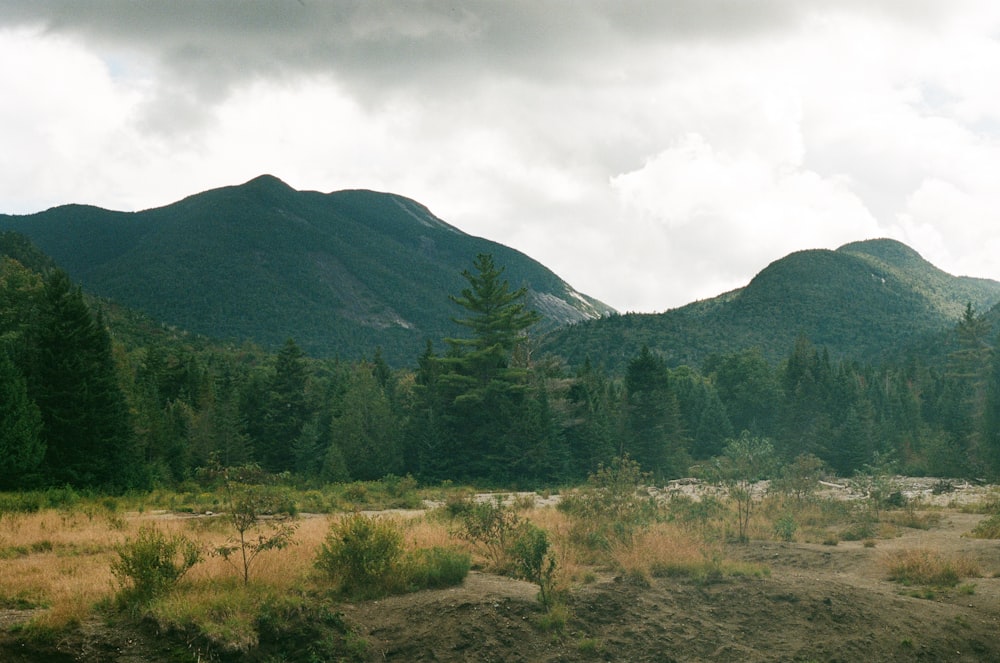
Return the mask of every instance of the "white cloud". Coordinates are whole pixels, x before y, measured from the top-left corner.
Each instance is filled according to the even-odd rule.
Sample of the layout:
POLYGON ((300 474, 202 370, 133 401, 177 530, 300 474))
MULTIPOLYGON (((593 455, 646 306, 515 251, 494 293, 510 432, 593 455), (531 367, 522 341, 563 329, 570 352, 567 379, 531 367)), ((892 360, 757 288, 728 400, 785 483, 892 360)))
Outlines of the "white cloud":
POLYGON ((87 202, 123 210, 161 205, 206 188, 238 183, 268 171, 296 187, 325 191, 351 187, 381 189, 413 197, 464 231, 506 243, 540 260, 578 288, 624 310, 661 310, 744 285, 769 262, 790 252, 879 236, 900 238, 944 269, 999 278, 996 177, 1000 155, 1000 6, 984 0, 853 0, 834 4, 805 0, 636 2, 487 2, 458 6, 451 2, 174 2, 160 5, 120 0, 0 0, 0 59, 0 80, 5 100, 0 106, 0 212, 30 212, 66 202, 87 202))
MULTIPOLYGON (((773 163, 752 153, 736 155, 713 149, 702 137, 693 134, 684 137, 634 171, 612 178, 612 186, 623 203, 625 219, 631 215, 635 230, 643 229, 647 241, 657 242, 663 264, 680 266, 675 275, 684 290, 700 299, 746 283, 747 276, 774 260, 801 248, 834 248, 849 241, 877 236, 879 226, 861 201, 840 180, 822 177, 793 163, 773 163)), ((644 309, 654 302, 640 302, 644 309)))

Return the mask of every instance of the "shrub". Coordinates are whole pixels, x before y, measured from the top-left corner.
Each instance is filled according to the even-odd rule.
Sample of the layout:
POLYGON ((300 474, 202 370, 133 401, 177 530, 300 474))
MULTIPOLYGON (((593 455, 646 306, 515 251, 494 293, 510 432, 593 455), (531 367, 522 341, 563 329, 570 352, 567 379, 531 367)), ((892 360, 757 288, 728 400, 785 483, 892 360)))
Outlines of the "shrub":
POLYGON ((550 549, 550 545, 546 531, 530 523, 525 523, 520 529, 518 535, 511 546, 510 554, 515 566, 516 573, 521 577, 539 585, 539 601, 548 609, 554 602, 554 578, 556 567, 556 560, 550 549))
POLYGON ((356 514, 331 525, 330 530, 320 548, 315 564, 317 568, 336 584, 342 594, 358 599, 375 598, 389 594, 432 588, 441 588, 461 584, 471 568, 471 556, 467 553, 439 547, 404 552, 402 533, 396 524, 388 520, 356 514))
POLYGON ((154 527, 143 527, 135 539, 127 540, 115 548, 119 558, 111 563, 111 571, 123 588, 119 598, 121 604, 142 604, 169 591, 191 567, 201 559, 201 552, 194 543, 182 535, 167 536, 154 527))
POLYGON ((355 514, 332 525, 320 549, 316 562, 316 567, 337 583, 342 593, 359 598, 371 598, 389 593, 394 587, 398 589, 400 578, 394 577, 397 565, 403 553, 403 538, 401 532, 391 521, 355 514))
POLYGON ((797 529, 797 524, 793 516, 789 514, 784 514, 774 522, 774 531, 776 536, 782 541, 789 542, 793 540, 797 529))
POLYGON ((494 570, 500 572, 508 572, 510 567, 509 547, 519 530, 521 523, 520 518, 514 509, 504 505, 502 496, 496 496, 495 500, 479 502, 470 501, 460 514, 460 524, 457 536, 482 547, 494 570))
POLYGON ((587 547, 609 550, 616 544, 631 544, 637 532, 655 522, 659 516, 657 504, 651 496, 640 494, 640 488, 649 476, 641 471, 639 464, 627 457, 616 458, 607 466, 601 466, 597 473, 590 475, 587 487, 577 493, 566 496, 557 507, 574 519, 573 534, 575 540, 587 547))
POLYGON ((405 565, 407 578, 409 587, 413 590, 443 588, 457 585, 463 582, 471 567, 471 556, 466 552, 440 547, 434 547, 425 549, 418 549, 407 555, 405 565))
POLYGON ((966 535, 972 538, 991 539, 1000 539, 1000 513, 989 517, 983 520, 966 535))
POLYGON ((264 482, 274 479, 264 474, 255 464, 245 466, 212 470, 217 478, 221 479, 225 498, 226 518, 236 532, 236 536, 229 539, 226 544, 215 549, 215 553, 223 558, 240 572, 244 585, 249 584, 251 566, 261 553, 271 550, 280 550, 292 545, 297 525, 280 518, 272 518, 265 521, 262 517, 279 515, 294 516, 297 510, 294 502, 285 491, 275 490, 264 482))

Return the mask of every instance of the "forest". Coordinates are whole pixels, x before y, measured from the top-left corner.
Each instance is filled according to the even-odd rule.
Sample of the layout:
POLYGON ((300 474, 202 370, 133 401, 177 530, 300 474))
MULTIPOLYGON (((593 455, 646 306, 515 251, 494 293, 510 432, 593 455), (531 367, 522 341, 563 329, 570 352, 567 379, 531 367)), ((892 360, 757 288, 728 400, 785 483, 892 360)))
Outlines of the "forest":
POLYGON ((426 485, 457 481, 484 487, 529 488, 577 483, 617 458, 631 457, 658 482, 690 475, 744 432, 769 440, 783 462, 812 454, 834 474, 847 477, 879 459, 905 474, 991 480, 1000 475, 1000 359, 991 327, 970 304, 953 326, 953 348, 943 361, 912 351, 877 364, 838 359, 801 336, 780 362, 769 361, 758 348, 710 355, 701 365, 671 367, 647 346, 631 357, 621 375, 607 373, 596 356, 572 367, 559 356, 540 353, 532 329, 540 317, 525 306, 525 289, 512 288, 490 254, 474 256, 463 276, 467 287, 449 296, 456 322, 466 333, 454 338, 431 339, 409 369, 391 369, 376 346, 362 362, 307 357, 292 337, 274 354, 251 344, 227 344, 192 335, 90 296, 21 237, 5 232, 0 250, 0 491, 69 486, 111 493, 179 486, 196 479, 200 467, 254 465, 304 486, 409 476, 426 485))

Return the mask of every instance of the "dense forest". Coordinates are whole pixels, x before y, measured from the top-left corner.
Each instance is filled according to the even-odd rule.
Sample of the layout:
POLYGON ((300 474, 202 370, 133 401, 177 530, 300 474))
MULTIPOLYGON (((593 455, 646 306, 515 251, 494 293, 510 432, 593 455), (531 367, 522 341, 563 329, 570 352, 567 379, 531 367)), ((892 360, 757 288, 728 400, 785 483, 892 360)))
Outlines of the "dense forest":
POLYGON ((512 288, 491 255, 479 254, 462 275, 467 286, 449 297, 462 336, 431 340, 408 369, 391 369, 376 346, 363 362, 308 358, 292 338, 275 354, 251 345, 225 345, 166 326, 87 295, 22 236, 4 232, 0 246, 0 490, 67 485, 115 492, 184 483, 212 461, 231 466, 252 463, 302 482, 362 481, 409 474, 425 483, 452 481, 496 486, 525 487, 578 481, 613 459, 627 454, 660 481, 689 474, 743 431, 769 439, 785 461, 810 453, 845 477, 877 458, 894 460, 899 471, 919 475, 995 478, 1000 474, 1000 360, 991 325, 970 304, 955 322, 944 357, 913 351, 873 365, 838 358, 801 336, 777 363, 757 349, 712 354, 698 366, 670 366, 660 354, 644 346, 629 358, 622 374, 607 374, 596 356, 571 367, 557 355, 542 354, 531 331, 540 316, 526 306, 525 288, 512 288))

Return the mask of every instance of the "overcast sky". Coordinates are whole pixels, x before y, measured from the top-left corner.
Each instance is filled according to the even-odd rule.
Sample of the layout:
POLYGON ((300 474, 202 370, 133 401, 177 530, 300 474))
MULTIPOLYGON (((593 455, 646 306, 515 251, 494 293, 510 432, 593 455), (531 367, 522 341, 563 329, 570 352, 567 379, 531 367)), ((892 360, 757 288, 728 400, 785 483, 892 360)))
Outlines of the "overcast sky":
POLYGON ((767 264, 793 251, 879 237, 899 238, 947 272, 1000 279, 1000 5, 994 0, 502 0, 477 2, 344 0, 0 0, 0 213, 30 213, 73 201, 132 211, 164 205, 193 193, 271 173, 298 189, 368 188, 410 196, 467 233, 505 243, 542 262, 578 289, 624 311, 661 311, 742 286, 767 264))

